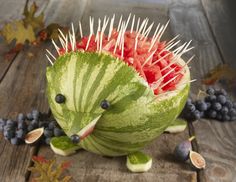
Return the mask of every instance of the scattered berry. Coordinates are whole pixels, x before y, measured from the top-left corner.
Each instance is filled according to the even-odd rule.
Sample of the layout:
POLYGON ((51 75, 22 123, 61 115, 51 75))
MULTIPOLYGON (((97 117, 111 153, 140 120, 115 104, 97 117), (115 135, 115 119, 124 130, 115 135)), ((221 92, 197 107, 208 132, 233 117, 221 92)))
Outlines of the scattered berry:
POLYGON ((102 109, 106 110, 110 107, 110 103, 106 100, 102 100, 104 101, 101 101, 100 105, 102 109))
POLYGON ((55 101, 60 104, 63 103, 65 103, 65 99, 66 100, 65 96, 61 94, 57 94, 55 98, 55 101))
POLYGON ((79 143, 80 139, 80 137, 76 134, 75 134, 70 137, 72 142, 75 143, 79 143))

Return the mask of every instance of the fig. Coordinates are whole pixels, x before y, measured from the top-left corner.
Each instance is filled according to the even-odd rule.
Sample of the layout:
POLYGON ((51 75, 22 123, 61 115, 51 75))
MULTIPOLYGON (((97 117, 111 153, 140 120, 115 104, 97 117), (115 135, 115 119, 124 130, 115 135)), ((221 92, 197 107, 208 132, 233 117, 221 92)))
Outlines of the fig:
POLYGON ((27 135, 25 137, 25 143, 28 144, 32 144, 39 140, 43 134, 44 132, 44 128, 42 128, 44 127, 40 128, 30 131, 32 132, 27 133, 27 135))
POLYGON ((174 151, 174 154, 176 158, 177 159, 181 161, 185 161, 188 160, 190 151, 192 150, 191 141, 196 137, 194 136, 190 137, 189 139, 182 142, 177 145, 174 151))
POLYGON ((197 169, 204 169, 206 165, 205 159, 198 153, 194 151, 190 151, 189 155, 190 161, 193 167, 197 169))

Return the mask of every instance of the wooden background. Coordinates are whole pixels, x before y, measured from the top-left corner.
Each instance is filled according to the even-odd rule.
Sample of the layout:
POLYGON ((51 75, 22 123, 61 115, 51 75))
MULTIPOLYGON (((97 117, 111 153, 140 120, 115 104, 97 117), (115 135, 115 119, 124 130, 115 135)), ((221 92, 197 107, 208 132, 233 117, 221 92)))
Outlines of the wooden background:
MULTIPOLYGON (((27 145, 15 146, 11 145, 0 136, 0 182, 21 182, 31 180, 32 176, 27 169, 32 163, 30 158, 34 155, 42 155, 51 158, 55 158, 59 161, 70 160, 73 165, 67 172, 73 176, 73 181, 130 181, 140 181, 197 182, 207 181, 214 182, 220 181, 227 182, 236 181, 236 122, 227 122, 223 123, 202 119, 194 123, 190 123, 187 130, 178 134, 164 134, 144 150, 153 156, 153 168, 146 173, 138 174, 132 174, 126 169, 124 157, 116 158, 108 158, 89 153, 85 151, 79 151, 77 155, 66 157, 54 155, 50 148, 43 146, 31 147, 27 145), (197 139, 193 144, 195 150, 200 152, 206 158, 207 166, 204 171, 194 171, 187 163, 178 163, 173 157, 172 153, 176 144, 195 133, 197 139)), ((231 15, 232 3, 225 0, 86 0, 35 0, 39 8, 39 12, 44 11, 46 24, 57 23, 68 27, 72 21, 77 31, 79 19, 83 22, 83 30, 88 30, 88 16, 101 17, 114 14, 118 15, 123 14, 126 18, 130 12, 143 18, 149 17, 150 21, 165 23, 170 18, 170 25, 164 37, 168 39, 180 33, 182 41, 194 40, 192 45, 196 48, 186 56, 197 55, 191 65, 191 76, 199 80, 192 84, 191 93, 192 98, 196 96, 198 89, 204 89, 200 79, 212 68, 221 62, 236 67, 236 53, 234 44, 235 40, 232 13, 231 15)), ((43 112, 48 112, 49 109, 45 95, 45 69, 48 63, 45 57, 45 48, 52 50, 52 45, 47 43, 25 49, 18 53, 11 56, 9 60, 4 59, 4 53, 10 48, 0 39, 0 116, 14 118, 18 112, 28 113, 32 108, 36 108, 43 112), (34 57, 30 58, 28 53, 34 53, 34 57)), ((7 22, 21 18, 26 0, 0 0, 0 28, 7 22)))

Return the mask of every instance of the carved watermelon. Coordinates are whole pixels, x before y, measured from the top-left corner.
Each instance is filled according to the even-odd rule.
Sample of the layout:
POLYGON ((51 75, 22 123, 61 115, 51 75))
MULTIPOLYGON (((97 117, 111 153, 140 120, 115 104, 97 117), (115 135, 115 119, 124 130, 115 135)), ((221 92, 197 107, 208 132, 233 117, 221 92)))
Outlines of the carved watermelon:
POLYGON ((84 149, 98 154, 110 156, 116 156, 125 155, 140 150, 151 141, 161 134, 175 119, 181 111, 186 101, 189 91, 190 75, 188 67, 184 61, 180 58, 182 54, 190 50, 187 43, 171 52, 170 47, 176 45, 172 39, 171 42, 161 42, 160 39, 167 25, 157 27, 157 31, 152 38, 148 38, 148 31, 152 26, 147 27, 146 19, 134 30, 134 17, 131 26, 131 30, 127 31, 128 21, 121 21, 117 29, 113 29, 114 17, 110 20, 110 26, 108 35, 104 34, 109 19, 104 18, 103 25, 98 22, 98 27, 97 32, 93 35, 93 19, 90 19, 90 25, 91 31, 89 36, 82 37, 80 41, 76 42, 73 31, 69 36, 70 40, 62 34, 61 38, 62 48, 60 48, 53 42, 59 55, 54 62, 50 60, 53 65, 47 68, 47 94, 51 110, 56 120, 68 136, 79 135, 92 123, 96 124, 92 132, 83 137, 79 144, 84 149), (101 107, 101 103, 105 100, 109 103, 107 108, 101 107), (62 103, 55 99, 58 95, 63 96, 62 103))

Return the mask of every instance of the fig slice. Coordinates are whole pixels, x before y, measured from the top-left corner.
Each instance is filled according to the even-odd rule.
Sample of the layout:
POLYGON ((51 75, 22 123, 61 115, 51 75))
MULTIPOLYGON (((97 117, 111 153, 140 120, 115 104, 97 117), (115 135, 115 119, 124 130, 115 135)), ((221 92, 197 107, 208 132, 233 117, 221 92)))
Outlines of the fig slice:
POLYGON ((25 143, 28 144, 32 144, 39 140, 41 136, 42 136, 44 132, 44 128, 42 127, 43 128, 38 128, 28 133, 27 134, 25 137, 25 143))
POLYGON ((206 165, 205 159, 198 153, 194 151, 190 151, 189 156, 191 164, 197 169, 204 169, 206 165))

